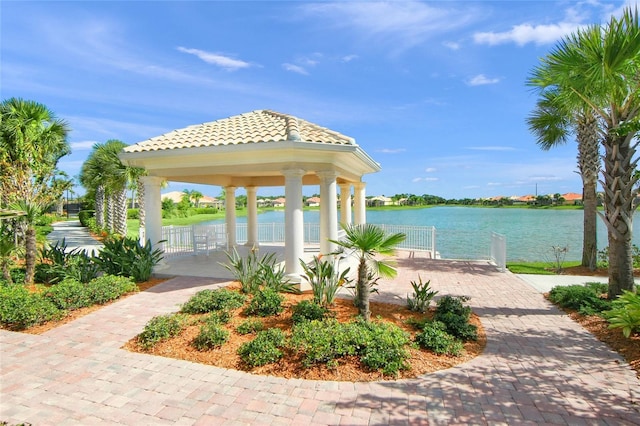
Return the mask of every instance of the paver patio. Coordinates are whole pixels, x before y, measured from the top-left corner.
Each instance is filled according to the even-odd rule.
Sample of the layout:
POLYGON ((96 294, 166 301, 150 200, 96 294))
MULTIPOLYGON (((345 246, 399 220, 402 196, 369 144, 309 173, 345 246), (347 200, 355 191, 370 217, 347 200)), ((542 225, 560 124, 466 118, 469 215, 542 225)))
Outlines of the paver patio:
POLYGON ((37 425, 84 425, 117 424, 134 425, 303 424, 307 425, 498 424, 640 424, 640 382, 632 369, 616 354, 550 304, 537 292, 512 273, 500 273, 487 263, 400 258, 398 278, 380 282, 378 300, 403 303, 410 289, 409 280, 417 280, 418 273, 442 294, 471 295, 470 303, 480 316, 487 334, 488 345, 482 355, 460 366, 409 380, 366 383, 308 381, 261 376, 178 360, 128 352, 119 347, 140 332, 150 317, 174 311, 196 291, 226 285, 220 280, 198 277, 177 277, 39 336, 0 331, 0 419, 12 423, 27 422, 37 425))

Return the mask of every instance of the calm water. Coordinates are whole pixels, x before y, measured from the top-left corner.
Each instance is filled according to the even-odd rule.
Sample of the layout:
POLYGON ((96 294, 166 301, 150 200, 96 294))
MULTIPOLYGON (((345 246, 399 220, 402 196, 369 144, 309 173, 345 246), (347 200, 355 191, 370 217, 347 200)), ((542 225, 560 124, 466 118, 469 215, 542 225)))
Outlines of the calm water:
MULTIPOLYGON (((413 210, 393 210, 367 211, 367 222, 374 224, 396 224, 422 226, 436 226, 436 248, 443 258, 471 259, 489 257, 490 235, 492 231, 505 235, 507 239, 507 260, 550 261, 554 259, 552 246, 568 247, 567 260, 580 260, 582 247, 582 228, 583 212, 579 210, 553 210, 440 207, 413 210)), ((284 222, 284 211, 270 211, 259 215, 259 223, 284 222)), ((606 227, 598 218, 598 245, 600 249, 607 245, 606 227)), ((304 211, 304 222, 319 223, 319 211, 304 211)), ((637 219, 634 223, 634 244, 640 245, 640 232, 637 219)), ((237 222, 245 222, 246 218, 239 218, 237 222)))

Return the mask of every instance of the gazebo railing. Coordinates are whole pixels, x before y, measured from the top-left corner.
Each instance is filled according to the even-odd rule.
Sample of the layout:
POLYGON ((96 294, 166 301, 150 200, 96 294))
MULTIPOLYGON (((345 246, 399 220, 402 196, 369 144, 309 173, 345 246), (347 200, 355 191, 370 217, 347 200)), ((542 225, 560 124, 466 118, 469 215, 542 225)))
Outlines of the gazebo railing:
MULTIPOLYGON (((162 226, 163 249, 167 258, 193 254, 204 250, 208 251, 224 248, 228 241, 226 224, 212 224, 210 225, 173 226, 162 226)), ((435 227, 398 225, 376 225, 391 233, 402 232, 408 237, 397 247, 403 249, 430 252, 432 258, 436 258, 435 239, 435 227)), ((285 244, 285 224, 280 222, 274 223, 259 223, 257 233, 259 243, 264 244, 272 243, 279 244, 285 244)), ((320 245, 320 227, 318 223, 304 223, 304 243, 308 246, 320 245)), ((245 244, 248 240, 246 223, 238 223, 236 227, 236 244, 245 244)), ((344 231, 340 230, 338 234, 338 240, 344 236, 344 231)))

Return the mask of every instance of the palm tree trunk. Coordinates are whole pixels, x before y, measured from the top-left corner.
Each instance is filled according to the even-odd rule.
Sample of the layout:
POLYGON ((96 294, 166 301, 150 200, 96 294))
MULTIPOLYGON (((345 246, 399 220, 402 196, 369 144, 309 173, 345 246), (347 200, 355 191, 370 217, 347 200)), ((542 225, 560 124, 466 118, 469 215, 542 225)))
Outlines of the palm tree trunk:
POLYGON ((25 239, 25 246, 26 250, 25 259, 25 284, 29 285, 33 283, 34 279, 36 258, 37 253, 36 238, 36 230, 32 225, 28 225, 26 230, 25 239))
POLYGON ((105 194, 104 188, 101 184, 96 189, 95 207, 95 211, 96 225, 99 229, 103 229, 105 226, 104 210, 105 194))
POLYGON ((370 289, 368 283, 368 278, 366 262, 364 255, 360 259, 358 271, 358 280, 357 284, 358 302, 357 300, 359 312, 366 322, 370 321, 371 314, 370 309, 370 289))
POLYGON ((106 222, 105 227, 109 232, 113 232, 114 228, 114 203, 115 205, 114 195, 109 193, 106 198, 106 222))
POLYGON ((141 176, 137 181, 137 194, 138 198, 139 218, 139 234, 141 243, 144 243, 146 240, 145 236, 146 216, 145 206, 144 202, 145 190, 144 183, 141 176))
POLYGON ((632 160, 635 154, 635 145, 630 145, 634 135, 619 136, 609 133, 605 140, 604 174, 605 210, 603 218, 608 230, 609 254, 609 298, 614 299, 625 290, 632 291, 634 287, 632 248, 632 224, 634 208, 633 203, 633 187, 637 180, 633 175, 636 168, 636 161, 632 160))
POLYGON ((127 196, 126 187, 124 187, 120 190, 115 193, 114 218, 114 229, 116 233, 123 236, 127 236, 127 196))
POLYGON ((577 123, 578 157, 578 164, 583 186, 583 245, 581 265, 587 267, 592 271, 597 267, 597 181, 600 168, 599 141, 599 126, 593 112, 586 112, 579 116, 577 123))

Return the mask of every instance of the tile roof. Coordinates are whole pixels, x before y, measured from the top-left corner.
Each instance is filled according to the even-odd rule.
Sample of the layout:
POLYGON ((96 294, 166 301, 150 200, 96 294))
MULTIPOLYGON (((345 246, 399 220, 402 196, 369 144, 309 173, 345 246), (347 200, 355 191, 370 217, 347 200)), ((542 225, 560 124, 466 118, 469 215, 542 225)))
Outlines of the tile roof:
POLYGON ((256 110, 247 113, 211 122, 185 127, 126 147, 123 152, 142 152, 166 150, 195 147, 203 147, 287 141, 294 141, 341 145, 356 145, 354 139, 331 130, 293 116, 268 110, 256 110))

